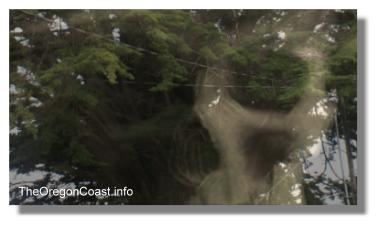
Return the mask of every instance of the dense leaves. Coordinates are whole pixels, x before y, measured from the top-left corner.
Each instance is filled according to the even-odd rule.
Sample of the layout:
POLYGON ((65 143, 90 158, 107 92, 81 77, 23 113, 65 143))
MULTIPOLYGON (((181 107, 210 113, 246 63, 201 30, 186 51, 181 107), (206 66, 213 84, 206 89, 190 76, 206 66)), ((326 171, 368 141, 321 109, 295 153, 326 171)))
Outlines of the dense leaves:
MULTIPOLYGON (((102 186, 113 185, 131 185, 140 193, 132 203, 183 203, 194 190, 171 177, 179 170, 171 164, 188 159, 191 171, 201 164, 204 172, 211 172, 218 164, 219 159, 208 134, 192 111, 195 77, 205 72, 205 66, 217 66, 222 70, 234 72, 231 84, 243 87, 232 94, 241 104, 252 108, 286 111, 295 105, 305 91, 319 93, 317 89, 310 87, 310 75, 312 64, 296 55, 293 50, 302 45, 320 49, 325 56, 329 72, 322 72, 328 91, 336 91, 343 105, 339 105, 339 117, 346 122, 348 131, 346 137, 356 140, 356 49, 356 16, 354 11, 337 12, 329 11, 240 11, 236 10, 196 11, 181 10, 167 11, 134 10, 90 11, 63 10, 53 11, 39 10, 21 11, 15 10, 10 12, 11 21, 10 42, 10 116, 11 142, 10 167, 26 171, 31 170, 38 163, 46 164, 46 169, 64 174, 69 180, 80 181, 90 180, 102 186), (187 151, 198 151, 198 155, 192 155, 187 151), (199 164, 195 161, 200 155, 199 164)), ((310 201, 319 203, 318 198, 310 201)))

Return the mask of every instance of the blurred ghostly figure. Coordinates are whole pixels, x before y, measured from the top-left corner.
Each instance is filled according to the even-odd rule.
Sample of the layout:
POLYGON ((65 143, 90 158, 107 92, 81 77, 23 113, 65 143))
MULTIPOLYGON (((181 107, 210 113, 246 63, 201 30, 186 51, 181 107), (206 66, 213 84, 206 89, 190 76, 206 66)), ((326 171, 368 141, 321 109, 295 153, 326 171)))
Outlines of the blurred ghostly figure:
MULTIPOLYGON (((292 110, 286 113, 282 113, 271 111, 256 110, 244 107, 231 97, 230 92, 233 88, 224 86, 230 84, 232 77, 227 73, 208 70, 203 76, 199 76, 194 109, 204 126, 208 131, 221 156, 221 163, 219 168, 204 177, 197 189, 197 193, 190 203, 201 204, 300 204, 304 203, 302 192, 301 176, 302 170, 300 159, 297 153, 297 145, 308 135, 317 134, 330 123, 329 114, 323 118, 308 114, 309 109, 322 97, 315 97, 306 92, 302 98, 292 110), (216 88, 204 86, 209 84, 221 86, 216 88)), ((309 83, 318 88, 323 89, 323 83, 321 75, 324 70, 322 54, 313 49, 303 49, 291 53, 309 63, 310 78, 309 83)), ((331 108, 325 111, 331 112, 331 108)))

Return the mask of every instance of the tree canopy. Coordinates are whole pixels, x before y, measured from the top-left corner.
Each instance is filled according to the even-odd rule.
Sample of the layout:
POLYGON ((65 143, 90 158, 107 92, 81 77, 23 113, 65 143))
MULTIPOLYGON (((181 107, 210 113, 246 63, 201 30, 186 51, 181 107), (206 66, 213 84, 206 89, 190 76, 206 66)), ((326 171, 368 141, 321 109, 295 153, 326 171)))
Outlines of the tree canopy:
MULTIPOLYGON (((130 186, 140 193, 131 199, 109 199, 101 201, 117 204, 178 204, 186 202, 195 189, 172 177, 184 166, 195 172, 202 165, 201 172, 210 172, 218 166, 220 158, 208 133, 192 110, 197 76, 207 71, 228 72, 234 77, 229 86, 236 87, 231 95, 243 106, 261 110, 289 111, 307 91, 322 99, 325 93, 311 83, 310 73, 319 67, 317 62, 295 55, 294 51, 301 47, 316 48, 322 53, 326 71, 320 72, 331 100, 337 99, 339 131, 347 140, 353 160, 356 156, 356 81, 357 77, 356 22, 356 11, 293 10, 39 10, 10 10, 10 168, 23 172, 34 170, 38 164, 44 164, 44 170, 65 176, 60 182, 101 186, 130 186)), ((321 192, 316 186, 325 176, 315 178, 309 176, 305 185, 307 202, 311 204, 321 203, 321 192)), ((336 144, 336 130, 331 126, 323 131, 329 141, 336 144)), ((98 199, 69 199, 64 203, 99 203, 98 199)), ((305 145, 298 149, 306 150, 319 135, 309 139, 305 135, 305 145)), ((63 203, 56 199, 43 198, 38 203, 63 203)), ((333 188, 343 190, 343 183, 331 181, 333 188)))

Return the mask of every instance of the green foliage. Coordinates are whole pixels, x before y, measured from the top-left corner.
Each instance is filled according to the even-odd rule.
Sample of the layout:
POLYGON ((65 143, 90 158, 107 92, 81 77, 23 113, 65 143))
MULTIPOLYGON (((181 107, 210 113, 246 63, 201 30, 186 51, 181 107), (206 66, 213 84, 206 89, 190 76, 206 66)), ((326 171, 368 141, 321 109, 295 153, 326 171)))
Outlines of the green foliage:
POLYGON ((72 155, 71 159, 73 164, 74 165, 83 168, 84 165, 84 167, 98 165, 98 163, 96 160, 96 159, 92 153, 82 144, 76 141, 71 141, 69 147, 70 152, 72 155))
POLYGON ((162 68, 160 72, 160 76, 161 76, 163 80, 154 87, 151 88, 151 91, 166 91, 173 87, 175 85, 173 81, 184 81, 185 79, 184 75, 185 76, 187 72, 185 68, 177 62, 177 61, 173 56, 169 55, 158 56, 158 60, 162 68))
MULTIPOLYGON (((259 106, 268 107, 284 108, 287 109, 293 106, 304 93, 305 91, 305 86, 309 80, 308 71, 308 66, 306 62, 295 57, 290 56, 286 53, 282 53, 268 52, 254 57, 255 63, 253 67, 257 67, 255 77, 249 80, 249 85, 253 87, 248 89, 259 106)), ((252 55, 247 57, 252 59, 252 55)))
POLYGON ((125 77, 133 80, 133 76, 127 72, 127 68, 119 59, 115 54, 103 49, 90 48, 81 52, 81 54, 77 56, 74 60, 75 63, 74 68, 75 72, 81 73, 85 75, 94 75, 101 74, 105 76, 111 84, 115 84, 117 79, 117 75, 121 77, 125 77))
POLYGON ((202 56, 207 62, 212 63, 218 60, 217 56, 216 56, 210 48, 206 47, 202 47, 199 51, 200 56, 202 56))
MULTIPOLYGON (((135 184, 143 196, 153 198, 160 183, 170 183, 174 192, 161 191, 159 203, 181 192, 193 193, 169 178, 168 162, 169 152, 183 154, 191 148, 200 147, 203 156, 213 168, 218 166, 210 139, 196 120, 191 120, 194 88, 179 87, 181 83, 194 84, 196 76, 203 73, 205 65, 231 70, 240 73, 231 75, 231 84, 251 87, 234 90, 254 101, 253 108, 279 111, 290 110, 306 92, 319 96, 324 95, 320 89, 313 87, 313 78, 321 76, 325 81, 328 90, 338 89, 338 95, 344 98, 347 115, 351 121, 350 128, 356 130, 356 104, 353 99, 356 95, 356 20, 349 12, 335 20, 327 21, 321 33, 313 33, 316 21, 306 21, 298 11, 290 12, 281 17, 282 21, 272 19, 279 16, 278 11, 247 11, 240 16, 230 10, 198 12, 194 14, 185 10, 166 11, 158 10, 95 11, 59 10, 27 11, 35 14, 42 13, 48 18, 58 15, 72 28, 78 28, 86 32, 80 32, 74 29, 54 35, 44 21, 35 16, 26 15, 18 11, 11 11, 11 29, 22 27, 23 33, 10 33, 10 82, 18 91, 10 95, 10 128, 19 127, 22 133, 11 136, 11 166, 41 162, 48 164, 52 170, 69 173, 80 181, 90 177, 101 183, 117 182, 123 184, 135 184), (322 51, 325 57, 319 61, 304 61, 291 51, 300 46, 308 46, 322 51), (23 66, 35 76, 38 83, 32 83, 17 71, 17 66, 23 66), (120 41, 113 41, 112 32, 114 28, 120 28, 120 41), (173 148, 173 138, 181 135, 184 139, 177 148, 173 148), (18 35, 29 39, 31 46, 26 46, 16 39, 18 35), (39 107, 31 106, 30 97, 35 97, 43 104, 39 107), (335 43, 326 41, 326 34, 335 35, 335 43), (340 28, 339 32, 326 31, 332 24, 340 28), (330 73, 322 70, 321 62, 326 62, 330 73), (286 38, 278 38, 278 31, 286 31, 286 38), (103 173, 117 174, 110 178, 103 173), (116 18, 108 17, 112 13, 116 18), (160 177, 156 176, 160 169, 160 177)), ((314 16, 304 18, 327 19, 318 12, 310 12, 314 16)))
POLYGON ((105 76, 110 84, 115 84, 117 81, 117 76, 126 78, 130 79, 134 79, 132 74, 128 73, 127 68, 119 59, 118 56, 113 53, 102 48, 88 48, 83 50, 79 55, 71 58, 65 59, 63 63, 59 63, 54 66, 47 71, 41 78, 42 80, 47 81, 51 81, 56 86, 61 85, 62 81, 62 76, 69 75, 74 73, 92 77, 96 75, 100 75, 105 76))

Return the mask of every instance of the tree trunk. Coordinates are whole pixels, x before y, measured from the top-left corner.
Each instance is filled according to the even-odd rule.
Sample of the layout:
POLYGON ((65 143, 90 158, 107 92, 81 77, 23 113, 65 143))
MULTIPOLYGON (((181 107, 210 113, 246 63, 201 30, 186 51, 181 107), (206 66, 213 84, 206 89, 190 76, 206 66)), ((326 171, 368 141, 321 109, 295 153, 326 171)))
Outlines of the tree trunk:
POLYGON ((357 190, 356 177, 354 169, 352 152, 350 142, 350 135, 348 132, 347 123, 347 119, 345 109, 344 99, 343 97, 339 97, 340 104, 342 111, 343 120, 342 123, 342 127, 346 150, 347 157, 348 163, 349 171, 351 186, 351 192, 352 194, 350 198, 353 205, 357 205, 357 200, 356 198, 357 194, 357 190))

